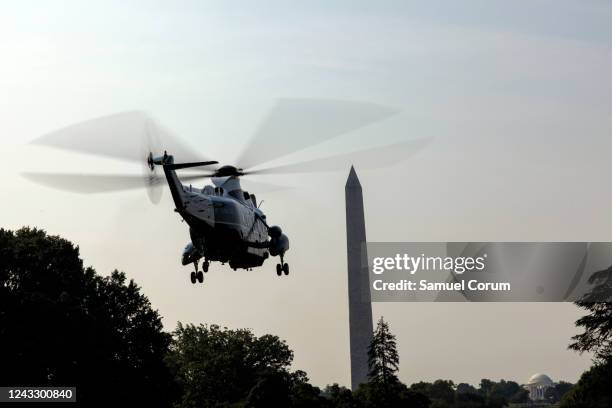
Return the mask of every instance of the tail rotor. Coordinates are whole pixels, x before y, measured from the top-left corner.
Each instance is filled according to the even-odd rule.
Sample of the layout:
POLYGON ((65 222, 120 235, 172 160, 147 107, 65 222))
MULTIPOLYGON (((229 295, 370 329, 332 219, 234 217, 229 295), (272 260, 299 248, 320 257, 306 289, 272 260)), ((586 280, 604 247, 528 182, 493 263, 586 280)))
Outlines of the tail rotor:
POLYGON ((144 185, 146 189, 149 200, 154 204, 158 204, 160 201, 163 194, 163 178, 154 162, 154 156, 160 153, 160 143, 156 133, 153 132, 151 120, 145 120, 141 150, 143 159, 142 173, 144 185))

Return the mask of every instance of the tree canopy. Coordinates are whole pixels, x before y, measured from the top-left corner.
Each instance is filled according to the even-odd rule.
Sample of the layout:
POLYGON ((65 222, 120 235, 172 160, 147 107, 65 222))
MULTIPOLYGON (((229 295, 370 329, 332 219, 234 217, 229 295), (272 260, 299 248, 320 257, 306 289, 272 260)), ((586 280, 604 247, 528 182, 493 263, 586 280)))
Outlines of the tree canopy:
MULTIPOLYGON (((494 408, 527 401, 527 391, 512 381, 482 379, 478 388, 465 383, 456 385, 450 379, 416 383, 408 387, 398 379, 399 359, 395 337, 383 318, 379 319, 369 350, 369 382, 352 391, 337 384, 326 387, 324 391, 310 384, 305 371, 291 371, 293 352, 283 340, 271 334, 256 336, 250 329, 230 329, 212 324, 179 324, 173 333, 164 332, 160 316, 135 282, 116 270, 108 276, 100 276, 91 268, 84 267, 79 255, 79 248, 66 240, 37 229, 24 228, 14 232, 0 229, 0 375, 0 384, 27 386, 77 386, 77 401, 87 406, 127 405, 157 407, 201 407, 252 408, 280 406, 290 408, 389 408, 409 406, 415 408, 494 408)), ((576 386, 562 382, 549 389, 545 397, 551 402, 561 401, 561 406, 567 408, 611 406, 610 303, 601 301, 602 291, 612 283, 612 268, 594 275, 596 298, 584 298, 577 304, 590 312, 576 323, 586 331, 574 338, 572 349, 595 352, 596 364, 583 375, 576 386)))
POLYGON ((561 408, 600 408, 612 406, 612 266, 590 276, 589 281, 593 286, 592 290, 586 294, 575 304, 589 313, 576 321, 576 326, 584 329, 583 333, 574 336, 569 348, 581 352, 594 352, 594 365, 582 375, 578 383, 563 395, 558 395, 560 390, 551 391, 549 398, 554 399, 561 397, 561 408))
POLYGON ((111 401, 136 402, 150 406, 166 406, 172 395, 172 381, 169 371, 163 362, 163 356, 167 351, 172 337, 162 330, 161 318, 133 281, 127 282, 126 275, 115 270, 110 276, 102 277, 91 268, 84 268, 78 248, 66 240, 37 229, 24 228, 14 232, 0 229, 0 338, 1 384, 49 386, 77 386, 77 400, 88 405, 106 405, 111 401))
POLYGON ((289 368, 293 359, 293 353, 284 341, 272 335, 255 336, 250 330, 244 329, 233 330, 215 325, 179 324, 174 333, 174 341, 167 356, 166 360, 182 390, 179 407, 212 406, 224 403, 244 403, 248 406, 256 407, 277 404, 289 406, 291 387, 308 382, 304 372, 290 373, 289 368))
POLYGON ((548 388, 545 392, 545 399, 549 402, 554 404, 559 402, 564 396, 573 386, 573 384, 563 381, 559 381, 561 382, 556 383, 551 387, 548 388))
POLYGON ((604 362, 612 359, 612 266, 610 268, 595 273, 589 278, 589 282, 594 285, 593 289, 579 300, 575 302, 577 306, 588 311, 588 314, 576 321, 576 326, 584 328, 584 332, 573 337, 573 341, 569 347, 579 352, 593 352, 595 359, 599 362, 604 362))
POLYGON ((607 408, 612 406, 612 364, 609 360, 607 363, 597 363, 582 375, 577 384, 575 385, 561 398, 560 408, 607 408))

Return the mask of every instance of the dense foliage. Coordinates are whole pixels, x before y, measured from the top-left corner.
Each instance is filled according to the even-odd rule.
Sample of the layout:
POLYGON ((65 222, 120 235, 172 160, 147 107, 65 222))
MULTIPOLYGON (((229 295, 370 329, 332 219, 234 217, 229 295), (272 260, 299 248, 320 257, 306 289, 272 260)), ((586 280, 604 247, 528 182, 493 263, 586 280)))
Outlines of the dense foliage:
MULTIPOLYGON (((0 230, 0 385, 69 385, 77 387, 77 400, 84 406, 103 406, 126 405, 156 407, 204 407, 373 408, 384 407, 443 408, 497 408, 528 401, 527 391, 514 382, 483 379, 477 387, 465 383, 455 384, 449 380, 415 383, 408 387, 398 379, 399 356, 394 336, 384 319, 379 320, 369 351, 369 382, 352 391, 337 384, 327 386, 323 391, 309 383, 306 373, 292 370, 293 352, 284 341, 273 335, 256 336, 248 329, 233 330, 213 325, 179 324, 173 333, 164 333, 160 317, 138 286, 116 270, 109 276, 100 276, 91 268, 84 268, 77 247, 66 240, 35 229, 24 228, 15 232, 0 230)), ((585 331, 576 337, 571 347, 577 350, 594 352, 597 362, 574 387, 562 381, 547 391, 546 398, 553 403, 561 400, 561 406, 567 408, 612 406, 612 375, 610 359, 611 303, 584 299, 577 304, 590 312, 576 323, 585 331)), ((593 280, 598 301, 612 283, 612 268, 596 274, 593 280)))
POLYGON ((529 401, 528 396, 528 392, 515 382, 502 380, 498 382, 487 379, 482 379, 478 388, 466 383, 461 383, 456 385, 450 380, 437 380, 432 383, 421 382, 413 384, 410 389, 414 391, 426 395, 432 402, 432 407, 459 407, 463 408, 472 407, 485 407, 489 408, 502 407, 512 403, 524 403, 529 401))
POLYGON ((559 381, 561 382, 555 384, 549 388, 545 392, 545 399, 549 402, 553 404, 560 402, 567 392, 568 393, 573 386, 573 384, 563 381, 559 381))
POLYGON ((584 332, 572 338, 573 342, 569 347, 579 352, 594 352, 594 365, 582 375, 580 379, 561 399, 561 408, 600 408, 612 406, 612 267, 595 273, 589 278, 589 282, 593 285, 593 289, 575 304, 589 313, 576 321, 576 326, 583 328, 584 332))
POLYGON ((570 344, 570 348, 579 352, 593 352, 596 360, 601 363, 608 361, 612 358, 612 267, 595 273, 589 278, 589 282, 594 285, 593 289, 580 300, 576 302, 577 306, 588 311, 588 314, 581 318, 576 323, 577 326, 583 328, 584 332, 573 337, 574 342, 570 344))
POLYGON ((166 406, 173 395, 172 379, 163 359, 172 337, 163 331, 160 317, 133 281, 127 282, 124 274, 116 271, 107 277, 98 276, 93 269, 83 267, 78 248, 62 238, 47 235, 41 230, 25 228, 14 232, 0 229, 0 385, 72 385, 77 387, 77 399, 88 405, 106 405, 111 401, 137 402, 147 406, 166 406))
POLYGON ((578 383, 574 386, 562 397, 560 407, 563 408, 607 408, 612 407, 612 362, 608 361, 607 363, 597 363, 582 375, 578 383))
POLYGON ((231 330, 214 325, 184 325, 180 324, 174 333, 174 340, 166 360, 183 392, 178 406, 187 407, 213 406, 227 403, 231 404, 242 402, 254 407, 274 404, 289 405, 289 392, 292 387, 307 380, 301 372, 290 373, 289 368, 293 358, 293 353, 285 343, 276 336, 268 335, 257 337, 248 329, 231 330))

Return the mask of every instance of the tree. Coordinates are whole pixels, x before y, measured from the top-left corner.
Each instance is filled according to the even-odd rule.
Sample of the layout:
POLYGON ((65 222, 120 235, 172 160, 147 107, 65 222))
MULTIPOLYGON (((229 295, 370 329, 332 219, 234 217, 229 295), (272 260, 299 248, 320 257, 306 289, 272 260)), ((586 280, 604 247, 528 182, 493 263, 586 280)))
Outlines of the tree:
POLYGON ((322 395, 321 389, 310 384, 306 373, 300 370, 298 370, 290 375, 290 406, 293 408, 307 408, 328 407, 330 402, 322 395))
POLYGON ((486 398, 479 394, 470 391, 468 392, 457 392, 456 396, 456 400, 454 406, 456 408, 481 408, 488 407, 486 403, 486 398))
POLYGON ((174 333, 174 340, 166 360, 182 390, 182 398, 177 404, 182 407, 211 406, 228 403, 248 402, 249 406, 261 406, 269 402, 288 404, 290 390, 296 378, 303 380, 305 376, 291 376, 288 370, 293 358, 293 353, 284 341, 275 336, 267 335, 256 337, 250 330, 244 329, 232 330, 214 325, 183 325, 179 323, 174 333))
POLYGON ((459 383, 456 388, 456 393, 459 394, 476 394, 478 393, 476 389, 476 388, 469 384, 465 383, 459 383))
POLYGON ((545 392, 545 399, 553 404, 558 403, 568 391, 572 388, 573 384, 567 382, 561 381, 558 383, 554 384, 554 386, 547 388, 545 392))
POLYGON ((257 408, 280 407, 289 407, 291 403, 290 396, 289 373, 270 370, 260 374, 256 383, 250 391, 244 404, 245 408, 257 408))
POLYGON ((402 383, 398 381, 386 384, 378 382, 372 382, 365 384, 361 384, 354 393, 354 397, 359 406, 366 408, 401 408, 405 407, 418 408, 427 408, 431 405, 429 398, 421 393, 411 390, 402 383))
POLYGON ((589 278, 589 283, 595 287, 574 304, 590 312, 576 321, 576 327, 584 327, 584 332, 573 337, 569 348, 581 352, 593 352, 595 364, 581 376, 580 380, 562 397, 560 406, 564 408, 608 407, 612 405, 612 266, 607 269, 593 273, 589 278))
POLYGON ((357 408, 360 406, 353 396, 353 394, 350 389, 340 386, 336 383, 332 385, 328 385, 323 392, 323 396, 330 402, 329 406, 336 408, 357 408))
POLYGON ((575 385, 561 398, 560 408, 607 408, 612 406, 612 362, 609 361, 605 363, 597 363, 582 375, 577 384, 575 385))
POLYGON ((431 402, 431 407, 449 407, 453 405, 455 397, 454 383, 450 380, 436 380, 434 383, 420 382, 412 384, 410 388, 411 391, 425 395, 431 402))
POLYGON ((397 350, 395 337, 390 331, 388 323, 387 324, 382 317, 379 320, 370 345, 368 351, 368 359, 369 371, 368 376, 370 382, 380 384, 386 386, 399 382, 396 374, 399 368, 399 356, 397 350))
POLYGON ((498 401, 505 403, 525 403, 529 401, 528 391, 523 388, 517 383, 513 381, 506 381, 502 379, 498 382, 493 384, 488 395, 489 400, 498 401))
POLYGON ((525 403, 529 401, 528 391, 524 389, 514 381, 508 381, 501 379, 498 383, 489 379, 481 379, 478 390, 475 390, 479 398, 473 397, 474 393, 462 391, 466 389, 470 391, 469 385, 465 385, 461 386, 462 392, 459 391, 459 385, 457 388, 458 406, 463 407, 474 407, 481 406, 491 408, 501 407, 516 403, 525 403))
POLYGON ((454 398, 455 394, 453 381, 449 380, 443 380, 439 379, 439 380, 434 381, 429 390, 429 394, 427 395, 430 399, 435 400, 443 401, 447 405, 451 406, 454 402, 454 398))
POLYGON ((610 268, 594 273, 589 279, 589 283, 595 285, 593 289, 582 297, 579 301, 575 302, 576 305, 588 311, 590 313, 576 321, 576 326, 584 328, 584 332, 573 337, 574 342, 570 344, 569 348, 581 352, 593 352, 596 362, 604 362, 612 359, 612 265, 610 268))
POLYGON ((490 393, 495 383, 495 382, 488 379, 481 379, 479 386, 479 393, 484 396, 488 396, 490 393))
POLYGON ((169 406, 173 389, 171 376, 163 360, 171 339, 163 330, 160 316, 133 281, 126 282, 126 275, 115 270, 109 277, 101 277, 91 268, 84 268, 78 248, 68 241, 56 236, 49 236, 42 230, 24 228, 14 232, 0 229, 0 345, 0 359, 2 366, 0 373, 0 384, 43 386, 77 386, 77 400, 86 406, 107 406, 119 403, 153 407, 169 406))

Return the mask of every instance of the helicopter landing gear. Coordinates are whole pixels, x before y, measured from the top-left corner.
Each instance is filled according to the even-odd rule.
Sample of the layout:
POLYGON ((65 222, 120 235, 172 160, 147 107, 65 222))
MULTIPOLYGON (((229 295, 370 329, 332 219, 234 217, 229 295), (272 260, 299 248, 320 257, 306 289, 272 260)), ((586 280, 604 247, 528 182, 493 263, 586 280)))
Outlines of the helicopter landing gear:
MULTIPOLYGON (((198 263, 197 259, 194 263, 195 271, 192 271, 190 275, 190 279, 193 285, 194 283, 195 285, 196 281, 203 284, 204 276, 204 275, 202 271, 198 271, 198 263)), ((205 261, 203 265, 202 264, 204 271, 208 271, 208 261, 205 261)))
POLYGON ((280 276, 284 273, 286 275, 290 274, 289 273, 289 266, 287 263, 283 263, 282 266, 280 263, 276 265, 276 271, 278 276, 280 276))
POLYGON ((280 276, 284 273, 286 275, 290 274, 289 273, 289 266, 286 262, 285 264, 284 261, 282 254, 281 253, 280 260, 281 261, 280 263, 276 265, 276 271, 278 276, 280 276))
POLYGON ((210 263, 208 260, 205 260, 202 265, 202 269, 204 273, 207 273, 209 269, 210 263))

